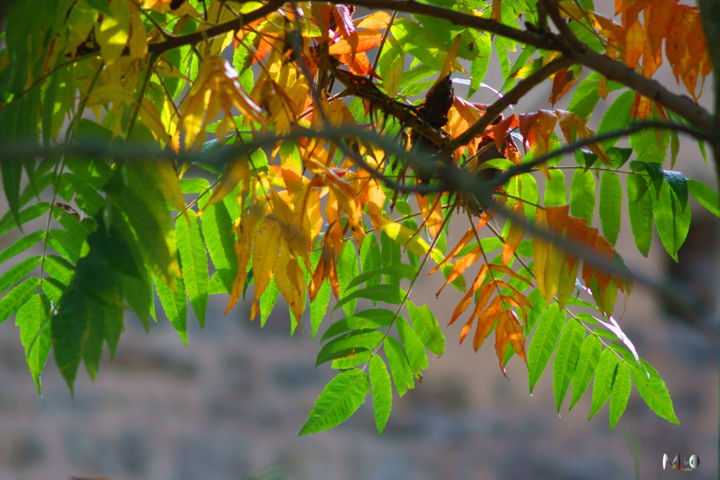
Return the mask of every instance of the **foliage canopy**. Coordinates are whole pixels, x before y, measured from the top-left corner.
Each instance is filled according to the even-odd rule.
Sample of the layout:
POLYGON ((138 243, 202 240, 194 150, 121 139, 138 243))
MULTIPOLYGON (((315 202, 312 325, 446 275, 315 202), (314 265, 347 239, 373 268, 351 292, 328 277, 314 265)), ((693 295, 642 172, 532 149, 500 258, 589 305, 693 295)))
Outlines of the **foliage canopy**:
POLYGON ((251 318, 264 323, 281 296, 289 307, 291 333, 304 324, 313 337, 322 332, 317 361, 339 371, 321 393, 300 434, 319 432, 342 423, 371 395, 378 433, 383 431, 392 410, 393 390, 402 397, 421 379, 430 354, 443 355, 446 330, 412 290, 421 274, 443 275, 443 285, 463 292, 448 325, 462 319, 459 337, 477 351, 491 334, 501 371, 514 355, 527 364, 530 391, 554 356, 553 382, 557 411, 591 391, 591 418, 609 401, 610 426, 618 423, 634 385, 651 410, 671 422, 677 422, 667 388, 655 369, 643 360, 613 317, 618 297, 630 295, 633 281, 659 285, 630 271, 614 249, 626 214, 639 252, 647 256, 654 230, 674 260, 691 226, 689 196, 716 215, 720 213, 717 190, 673 170, 681 133, 697 138, 703 156, 706 142, 715 148, 714 117, 696 102, 715 59, 706 47, 703 28, 717 28, 716 17, 675 1, 616 0, 614 17, 595 12, 592 0, 427 0, 351 0, 343 3, 213 0, 24 0, 10 5, 0 37, 0 169, 9 210, 0 221, 0 234, 18 238, 0 254, 0 322, 14 316, 37 389, 50 350, 71 390, 81 362, 94 379, 104 346, 115 354, 128 309, 148 328, 162 315, 155 308, 155 297, 183 342, 187 342, 188 304, 203 326, 210 295, 226 295, 228 313, 242 298, 251 303, 251 318), (570 106, 518 113, 507 109, 544 82, 551 82, 550 106, 568 97, 570 106), (663 62, 668 64, 685 96, 651 79, 663 62), (489 86, 483 82, 493 56, 497 59, 505 84, 489 86), (468 99, 480 88, 495 89, 498 99, 487 106, 468 99), (612 100, 605 115, 589 124, 601 99, 612 100), (330 325, 322 324, 331 306, 345 315, 330 325), (466 99, 455 91, 468 78, 466 99))

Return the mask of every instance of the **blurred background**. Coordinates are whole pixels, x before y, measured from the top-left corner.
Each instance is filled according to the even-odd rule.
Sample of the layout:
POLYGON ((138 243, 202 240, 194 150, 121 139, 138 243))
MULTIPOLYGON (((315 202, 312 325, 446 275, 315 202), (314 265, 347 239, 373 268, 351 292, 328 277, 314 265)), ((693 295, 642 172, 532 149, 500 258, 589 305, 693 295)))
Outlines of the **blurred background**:
MULTIPOLYGON (((315 398, 332 375, 329 367, 313 367, 320 342, 311 338, 307 321, 304 330, 291 337, 287 309, 279 305, 264 329, 248 321, 248 309, 242 306, 223 316, 226 298, 216 297, 209 308, 206 330, 193 329, 185 348, 171 328, 162 321, 146 335, 136 320, 129 318, 114 363, 105 362, 94 384, 81 371, 73 399, 51 359, 43 377, 44 395, 39 398, 25 364, 17 330, 9 320, 0 329, 0 479, 61 480, 70 477, 106 477, 113 480, 346 479, 592 479, 675 478, 683 473, 661 470, 662 455, 700 456, 700 467, 689 476, 696 480, 718 478, 718 342, 678 320, 653 293, 638 286, 628 300, 625 314, 618 320, 642 356, 657 368, 670 390, 680 425, 671 425, 650 411, 634 389, 626 412, 614 431, 609 430, 606 407, 589 423, 590 395, 586 395, 571 412, 555 413, 550 366, 529 396, 526 367, 516 357, 509 362, 507 379, 499 372, 492 344, 475 354, 469 344, 456 346, 460 326, 446 327, 447 347, 443 358, 433 358, 421 383, 401 399, 394 398, 393 414, 382 438, 376 435, 370 404, 364 405, 348 422, 326 433, 297 437, 315 398)), ((693 225, 677 266, 667 257, 656 237, 648 259, 638 253, 630 234, 626 211, 618 249, 629 265, 655 276, 672 275, 710 303, 720 295, 718 219, 693 204, 693 225)), ((458 299, 458 293, 447 291, 436 301, 438 278, 430 277, 417 284, 413 298, 420 305, 425 298, 443 325, 458 299)), ((683 144, 677 170, 714 186, 714 175, 693 144, 683 144)), ((517 113, 548 107, 549 81, 516 107, 517 113)), ((494 93, 482 88, 471 100, 490 103, 494 93)), ((670 72, 658 72, 659 81, 679 91, 670 72)), ((501 85, 495 60, 485 83, 501 85)), ((0 249, 12 243, 18 236, 0 237, 0 249)), ((456 93, 464 97, 467 88, 457 82, 456 93)), ((702 103, 713 105, 709 87, 702 103)), ((342 316, 336 311, 323 327, 342 316)), ((468 79, 467 75, 455 73, 455 79, 468 79)))

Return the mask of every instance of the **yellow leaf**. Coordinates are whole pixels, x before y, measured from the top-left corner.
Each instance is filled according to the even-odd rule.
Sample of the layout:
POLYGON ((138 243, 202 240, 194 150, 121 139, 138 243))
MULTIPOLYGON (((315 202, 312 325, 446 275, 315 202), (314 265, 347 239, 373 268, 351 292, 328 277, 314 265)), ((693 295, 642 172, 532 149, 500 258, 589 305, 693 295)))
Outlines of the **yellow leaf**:
POLYGON ((132 10, 130 20, 129 49, 130 58, 144 58, 148 51, 147 34, 141 18, 141 13, 132 3, 132 10))
POLYGON ((208 202, 203 208, 201 212, 223 199, 228 194, 242 181, 249 177, 248 161, 244 158, 235 158, 230 160, 218 186, 214 190, 208 202))
MULTIPOLYGON (((382 227, 382 231, 393 240, 403 246, 412 253, 418 255, 425 255, 430 251, 430 247, 426 241, 420 237, 418 233, 396 222, 388 220, 382 227)), ((444 258, 441 252, 437 249, 433 249, 432 254, 433 260, 439 263, 444 258)))
POLYGON ((97 40, 99 44, 102 58, 108 63, 120 57, 128 42, 130 23, 129 6, 126 0, 111 0, 109 6, 109 12, 104 13, 102 22, 96 25, 95 31, 97 40))
MULTIPOLYGON (((524 235, 524 229, 516 222, 511 221, 509 230, 503 248, 502 257, 502 261, 505 265, 511 260, 521 241, 524 235)), ((523 216, 524 207, 519 201, 513 208, 514 213, 519 216, 523 216)))
POLYGON ((283 295, 295 319, 299 321, 302 315, 304 308, 306 286, 304 276, 296 259, 291 256, 289 251, 285 242, 281 242, 281 250, 275 275, 275 279, 279 289, 283 295))
POLYGON ((266 218, 260 225, 255 233, 253 241, 253 267, 255 290, 255 300, 258 302, 274 273, 277 265, 281 238, 281 227, 276 221, 266 218))

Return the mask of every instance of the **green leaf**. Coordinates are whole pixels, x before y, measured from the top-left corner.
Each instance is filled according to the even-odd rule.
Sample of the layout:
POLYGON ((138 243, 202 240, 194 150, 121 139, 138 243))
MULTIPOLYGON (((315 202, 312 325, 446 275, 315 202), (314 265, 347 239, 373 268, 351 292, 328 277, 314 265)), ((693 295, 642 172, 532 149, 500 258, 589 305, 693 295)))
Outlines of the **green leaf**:
MULTIPOLYGON (((347 288, 351 289, 365 282, 368 286, 372 286, 368 281, 373 278, 380 280, 382 275, 384 275, 399 279, 412 279, 417 273, 417 269, 411 265, 405 264, 400 264, 396 265, 391 265, 379 268, 373 270, 365 271, 361 274, 357 276, 348 284, 347 288)), ((379 285, 379 281, 374 283, 379 285)))
POLYGON ((415 331, 425 347, 434 354, 440 356, 444 353, 445 341, 445 337, 439 324, 432 311, 426 304, 419 307, 409 300, 406 304, 411 321, 415 331))
POLYGON ((355 299, 359 297, 350 298, 348 294, 350 287, 350 283, 358 274, 358 266, 356 249, 352 242, 345 242, 337 266, 337 273, 340 290, 340 294, 345 296, 344 302, 338 302, 334 308, 342 307, 347 315, 352 315, 355 309, 356 303, 355 299))
POLYGON ((605 171, 601 179, 600 194, 599 211, 603 234, 608 241, 615 246, 620 229, 621 219, 622 189, 619 177, 613 172, 605 171))
POLYGON ((688 180, 688 189, 697 202, 713 214, 720 217, 720 195, 713 189, 704 183, 694 180, 688 180))
POLYGON ((166 316, 180 337, 184 344, 187 344, 187 309, 185 289, 181 278, 177 277, 174 280, 174 290, 163 279, 155 277, 154 281, 156 292, 166 316))
POLYGON ((15 219, 19 227, 21 225, 19 196, 22 173, 23 162, 14 160, 0 162, 0 172, 5 193, 10 212, 15 219))
POLYGON ((408 390, 414 388, 414 382, 412 373, 405 353, 400 343, 391 336, 386 336, 384 343, 384 349, 388 364, 392 377, 394 383, 399 396, 403 396, 408 390))
POLYGON ((470 78, 471 78, 468 96, 469 98, 480 87, 488 69, 492 52, 492 43, 490 35, 486 32, 482 32, 477 37, 478 41, 475 44, 477 51, 471 62, 471 67, 470 78))
POLYGON ((619 362, 617 372, 613 385, 610 400, 610 409, 609 414, 610 428, 614 429, 617 423, 625 410, 631 391, 631 377, 630 368, 625 362, 619 362))
POLYGON ((0 324, 6 320, 29 300, 39 285, 39 279, 36 277, 29 277, 16 286, 0 299, 0 324))
POLYGON ((176 222, 176 234, 178 250, 180 254, 181 266, 184 284, 193 309, 201 326, 204 326, 207 306, 209 284, 208 261, 196 214, 193 210, 187 210, 185 215, 181 215, 176 222))
POLYGON ((312 331, 312 337, 315 338, 319 328, 326 314, 331 294, 331 288, 329 282, 324 281, 319 290, 314 300, 310 304, 310 319, 312 331))
POLYGON ((541 315, 537 321, 535 330, 532 336, 528 350, 527 356, 528 362, 528 379, 530 392, 532 392, 537 381, 540 377, 548 362, 555 348, 559 336, 562 329, 565 316, 563 312, 561 312, 557 303, 553 303, 541 315))
POLYGON ((83 340, 90 313, 86 296, 76 289, 71 289, 63 295, 58 313, 51 319, 53 350, 56 364, 72 393, 74 390, 74 382, 82 356, 83 340))
POLYGON ((601 353, 597 368, 595 374, 592 393, 591 410, 588 419, 591 419, 603 406, 610 396, 618 361, 616 354, 610 349, 604 349, 601 353))
POLYGON ((653 204, 651 191, 646 181, 642 176, 636 174, 629 176, 627 180, 628 200, 628 210, 633 234, 637 248, 644 256, 648 255, 652 237, 653 209, 652 204, 653 204))
POLYGON ((8 289, 15 285, 28 275, 41 261, 41 256, 34 256, 25 259, 12 267, 1 276, 0 277, 0 293, 4 293, 8 289))
POLYGON ((237 272, 237 258, 233 246, 232 220, 223 202, 218 202, 205 209, 202 214, 201 221, 202 235, 205 241, 206 246, 214 267, 220 276, 223 284, 228 292, 231 291, 233 281, 237 272))
POLYGON ((405 318, 399 317, 396 321, 396 326, 401 341, 405 349, 409 364, 414 375, 420 375, 421 370, 428 368, 428 359, 422 343, 420 339, 405 318))
MULTIPOLYGON (((44 214, 49 209, 49 203, 45 202, 39 202, 19 212, 19 224, 22 225, 44 214)), ((4 235, 18 225, 15 218, 10 211, 0 219, 0 235, 4 235)))
POLYGON ((578 83, 573 94, 569 105, 568 110, 585 119, 589 118, 593 111, 599 99, 598 88, 600 77, 599 73, 593 72, 578 83))
POLYGON ((272 277, 261 297, 259 302, 260 316, 260 323, 261 327, 264 327, 271 313, 274 308, 280 293, 279 289, 275 281, 272 277))
POLYGON ((404 291, 398 287, 391 285, 377 285, 361 289, 355 290, 338 301, 334 308, 336 310, 349 302, 362 298, 377 302, 377 301, 394 304, 400 304, 404 296, 404 291))
POLYGON ((658 235, 665 249, 672 258, 677 262, 678 260, 677 253, 684 242, 688 234, 691 218, 691 210, 687 203, 683 209, 679 199, 671 191, 669 183, 663 182, 659 195, 653 205, 653 214, 658 235))
POLYGON ((564 172, 562 170, 552 169, 550 171, 550 178, 546 180, 546 186, 544 198, 545 204, 547 206, 561 206, 567 204, 565 178, 564 172))
POLYGON ((29 234, 19 239, 11 245, 0 251, 0 263, 2 263, 9 259, 14 257, 35 245, 35 244, 45 237, 45 232, 41 230, 29 234))
POLYGON ((352 369, 340 373, 329 382, 316 400, 308 419, 298 435, 314 433, 329 429, 347 420, 361 405, 370 389, 368 379, 365 373, 358 369, 352 369))
MULTIPOLYGON (((608 108, 603 117, 597 130, 597 134, 606 133, 609 131, 622 129, 627 126, 630 119, 630 110, 636 94, 632 91, 626 91, 617 97, 615 101, 608 108)), ((602 143, 604 148, 610 148, 617 140, 610 140, 602 143)))
POLYGON ((43 393, 40 379, 40 375, 44 369, 51 346, 50 320, 46 306, 41 295, 33 295, 18 311, 14 322, 19 329, 20 340, 25 352, 25 358, 39 394, 43 393))
POLYGON ((570 192, 570 214, 575 217, 586 219, 590 226, 593 219, 595 203, 596 182, 592 172, 584 169, 576 169, 573 175, 570 192))
POLYGON ((580 348, 584 338, 584 329, 580 323, 574 319, 570 319, 564 326, 555 357, 553 372, 553 388, 555 396, 556 406, 556 410, 559 412, 568 387, 575 371, 580 351, 580 348))
MULTIPOLYGON (((373 232, 367 234, 363 240, 360 250, 360 264, 363 272, 367 272, 376 270, 382 267, 381 253, 375 233, 373 232)), ((370 277, 366 281, 366 286, 371 286, 378 285, 383 282, 381 278, 370 277)))
POLYGON ((352 331, 330 341, 321 348, 316 358, 316 366, 331 360, 356 352, 366 350, 372 350, 378 347, 383 339, 383 333, 378 330, 372 329, 363 329, 365 330, 352 331))
POLYGON ((637 390, 640 395, 654 413, 670 422, 676 424, 680 423, 674 411, 672 400, 669 393, 666 385, 656 370, 649 364, 642 359, 639 365, 634 368, 632 372, 637 390))
POLYGON ((580 399, 587 389, 597 366, 601 350, 601 343, 597 336, 593 335, 588 335, 583 342, 580 351, 576 369, 572 379, 572 397, 569 409, 572 409, 579 399, 580 399))
POLYGON ((384 361, 377 355, 370 358, 368 369, 369 378, 370 380, 375 422, 378 435, 382 434, 390 415, 392 407, 392 389, 390 376, 384 361))
POLYGON ((370 329, 377 328, 383 328, 388 326, 395 320, 395 314, 392 310, 376 308, 378 309, 369 309, 357 312, 352 316, 341 319, 334 323, 326 330, 321 339, 322 341, 350 330, 370 329))

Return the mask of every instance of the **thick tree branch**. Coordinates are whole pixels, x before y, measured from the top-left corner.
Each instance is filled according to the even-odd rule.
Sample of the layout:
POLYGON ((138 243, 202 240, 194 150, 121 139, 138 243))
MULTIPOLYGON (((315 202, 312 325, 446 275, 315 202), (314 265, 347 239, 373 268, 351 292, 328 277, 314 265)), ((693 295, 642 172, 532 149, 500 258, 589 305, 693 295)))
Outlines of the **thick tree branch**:
POLYGON ((635 123, 626 128, 612 131, 594 136, 581 139, 540 156, 528 162, 514 166, 509 169, 492 181, 493 187, 502 185, 514 176, 531 171, 539 166, 544 164, 556 157, 574 152, 582 148, 596 143, 628 136, 643 130, 650 129, 673 130, 694 137, 694 138, 712 143, 717 141, 717 135, 712 135, 706 132, 686 126, 682 124, 657 121, 644 121, 635 123))
POLYGON ((451 151, 459 147, 466 144, 479 135, 483 133, 488 126, 509 106, 515 104, 525 95, 540 83, 558 71, 572 64, 570 60, 564 57, 553 60, 527 77, 519 81, 517 85, 506 94, 488 107, 484 115, 473 125, 451 142, 451 151))
POLYGON ((270 0, 267 4, 249 13, 240 15, 234 19, 214 26, 207 29, 180 36, 174 37, 164 41, 150 44, 148 47, 149 52, 158 55, 175 48, 198 43, 204 40, 218 36, 241 28, 245 25, 261 18, 280 8, 285 3, 284 0, 270 0))
POLYGON ((596 52, 583 44, 570 46, 564 44, 563 39, 551 33, 538 33, 514 28, 489 19, 459 12, 449 9, 416 2, 412 0, 331 0, 330 3, 355 5, 370 8, 402 11, 400 12, 426 15, 446 20, 456 25, 473 28, 508 38, 540 49, 560 51, 576 62, 602 74, 609 79, 622 84, 640 93, 679 115, 698 128, 710 131, 713 127, 713 117, 708 111, 685 96, 673 93, 656 81, 643 76, 623 63, 596 52))

